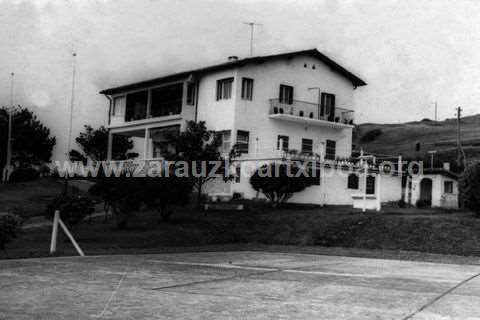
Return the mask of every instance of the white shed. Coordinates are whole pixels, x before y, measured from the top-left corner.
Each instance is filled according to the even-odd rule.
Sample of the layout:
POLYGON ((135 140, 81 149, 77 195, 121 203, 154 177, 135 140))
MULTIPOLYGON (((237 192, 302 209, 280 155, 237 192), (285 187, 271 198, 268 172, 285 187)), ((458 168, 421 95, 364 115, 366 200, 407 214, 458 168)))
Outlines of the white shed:
POLYGON ((458 181, 458 176, 454 173, 445 169, 425 169, 423 173, 409 177, 407 185, 408 194, 407 195, 408 202, 413 205, 416 205, 421 202, 426 206, 448 208, 459 208, 458 199, 459 194, 458 181))

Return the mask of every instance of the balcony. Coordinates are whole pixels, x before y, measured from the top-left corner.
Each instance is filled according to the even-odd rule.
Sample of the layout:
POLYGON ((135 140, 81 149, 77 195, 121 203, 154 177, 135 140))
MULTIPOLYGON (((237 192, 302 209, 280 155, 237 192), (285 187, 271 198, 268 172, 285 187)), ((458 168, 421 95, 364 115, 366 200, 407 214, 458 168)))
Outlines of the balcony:
POLYGON ((313 125, 324 126, 334 128, 353 128, 353 110, 335 107, 333 113, 328 112, 332 110, 322 110, 322 106, 320 104, 296 100, 293 100, 291 104, 279 99, 270 99, 270 107, 269 118, 290 121, 313 125))
POLYGON ((165 121, 178 119, 182 117, 182 110, 184 97, 183 82, 163 86, 155 88, 150 88, 127 94, 115 97, 112 105, 110 117, 110 126, 129 126, 148 123, 156 121, 165 121))

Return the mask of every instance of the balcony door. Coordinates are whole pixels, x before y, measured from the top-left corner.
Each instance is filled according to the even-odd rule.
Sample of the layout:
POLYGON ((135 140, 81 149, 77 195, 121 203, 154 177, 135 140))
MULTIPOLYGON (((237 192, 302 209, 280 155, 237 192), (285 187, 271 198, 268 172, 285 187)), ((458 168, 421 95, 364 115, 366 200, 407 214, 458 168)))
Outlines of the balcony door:
POLYGON ((322 91, 321 95, 320 108, 320 114, 321 118, 330 121, 334 121, 335 117, 335 95, 328 93, 323 93, 322 91))

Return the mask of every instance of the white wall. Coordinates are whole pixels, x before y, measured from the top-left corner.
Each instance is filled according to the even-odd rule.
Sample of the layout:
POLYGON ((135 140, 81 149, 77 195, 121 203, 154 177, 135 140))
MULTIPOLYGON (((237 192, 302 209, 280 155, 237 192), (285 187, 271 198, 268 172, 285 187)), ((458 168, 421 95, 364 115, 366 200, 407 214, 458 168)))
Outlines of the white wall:
POLYGON ((276 147, 278 135, 286 135, 290 137, 289 148, 301 150, 301 138, 313 139, 314 143, 314 152, 319 153, 321 143, 328 139, 337 141, 337 156, 348 157, 351 153, 351 146, 352 132, 351 128, 337 129, 320 126, 307 125, 289 121, 269 119, 270 99, 278 97, 280 84, 290 85, 294 87, 294 99, 318 104, 318 90, 307 90, 312 87, 319 87, 320 91, 335 94, 336 98, 336 106, 353 110, 353 87, 350 81, 330 69, 314 58, 306 56, 289 59, 285 59, 266 62, 262 64, 249 64, 237 69, 209 74, 201 78, 200 83, 198 110, 198 119, 206 121, 208 128, 215 130, 232 130, 232 138, 236 139, 236 130, 245 130, 250 132, 249 158, 263 156, 273 151, 276 147), (216 80, 234 76, 234 92, 231 99, 216 101, 216 80), (241 99, 241 77, 254 78, 253 101, 241 99), (317 68, 312 70, 312 64, 317 68), (306 63, 308 68, 303 68, 306 63))
MULTIPOLYGON (((348 178, 349 172, 330 168, 322 168, 323 172, 320 181, 320 185, 315 185, 307 188, 303 191, 293 195, 289 202, 296 203, 322 204, 337 205, 353 205, 352 194, 363 194, 364 186, 364 180, 363 175, 359 174, 359 189, 348 189, 348 178)), ((399 176, 382 175, 380 181, 380 187, 381 203, 401 200, 402 193, 401 177, 399 176)), ((253 171, 248 172, 244 171, 239 183, 231 182, 231 192, 242 192, 246 198, 253 198, 257 196, 256 192, 250 185, 249 179, 253 171)), ((247 166, 253 168, 253 165, 244 164, 244 168, 247 166)))
POLYGON ((422 175, 412 176, 412 193, 411 204, 415 205, 420 198, 421 189, 420 185, 421 181, 425 178, 432 180, 432 207, 458 208, 458 181, 456 180, 440 174, 426 174, 422 175), (451 181, 453 184, 453 194, 446 194, 444 188, 444 181, 451 181))

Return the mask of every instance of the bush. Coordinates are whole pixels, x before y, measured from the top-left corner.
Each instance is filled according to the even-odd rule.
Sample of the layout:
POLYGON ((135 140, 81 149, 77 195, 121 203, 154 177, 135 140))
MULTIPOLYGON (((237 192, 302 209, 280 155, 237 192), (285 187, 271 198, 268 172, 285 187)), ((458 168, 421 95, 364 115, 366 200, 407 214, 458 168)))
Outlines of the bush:
POLYGON ((237 201, 243 199, 243 194, 239 192, 234 192, 232 195, 232 200, 237 201))
POLYGON ((400 199, 397 203, 398 207, 401 208, 405 208, 407 204, 403 199, 400 199))
POLYGON ((95 185, 90 188, 89 192, 101 198, 105 201, 105 207, 111 210, 116 220, 117 228, 122 229, 126 228, 129 220, 132 215, 144 205, 158 211, 161 217, 161 221, 168 221, 173 213, 170 206, 178 204, 187 204, 191 193, 193 184, 191 180, 187 178, 176 177, 173 174, 167 177, 163 175, 157 178, 128 178, 124 177, 112 178, 101 178, 95 185))
POLYGON ((461 177, 459 182, 461 197, 464 203, 465 207, 471 210, 480 216, 480 160, 471 164, 466 168, 461 177))
POLYGON ((15 238, 19 230, 22 220, 19 216, 12 214, 2 214, 0 217, 0 249, 5 251, 6 244, 13 238, 15 238))
POLYGON ((37 180, 40 176, 39 172, 33 168, 29 167, 21 167, 23 168, 18 168, 13 171, 10 177, 10 181, 13 182, 28 182, 32 181, 37 180))
POLYGON ((370 142, 374 140, 375 140, 375 138, 383 134, 383 131, 380 129, 373 129, 364 134, 361 138, 361 142, 370 142))
POLYGON ((256 192, 262 192, 270 201, 273 207, 275 207, 289 200, 294 193, 299 192, 310 186, 315 184, 318 181, 319 177, 306 176, 306 175, 300 173, 297 177, 297 173, 299 173, 300 169, 295 163, 271 163, 261 167, 254 173, 250 179, 250 183, 256 192))
POLYGON ((62 195, 57 197, 48 204, 46 211, 46 217, 52 219, 54 215, 55 210, 59 210, 62 221, 69 226, 73 226, 78 224, 83 221, 85 217, 91 214, 95 211, 94 202, 90 199, 86 197, 77 195, 62 195))
POLYGON ((431 205, 431 201, 423 199, 419 199, 418 201, 417 199, 416 206, 419 208, 423 208, 430 207, 431 205))

